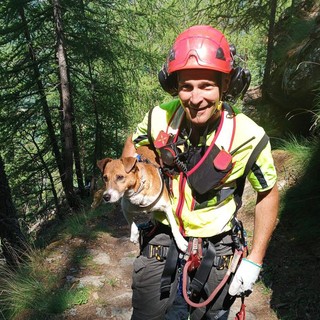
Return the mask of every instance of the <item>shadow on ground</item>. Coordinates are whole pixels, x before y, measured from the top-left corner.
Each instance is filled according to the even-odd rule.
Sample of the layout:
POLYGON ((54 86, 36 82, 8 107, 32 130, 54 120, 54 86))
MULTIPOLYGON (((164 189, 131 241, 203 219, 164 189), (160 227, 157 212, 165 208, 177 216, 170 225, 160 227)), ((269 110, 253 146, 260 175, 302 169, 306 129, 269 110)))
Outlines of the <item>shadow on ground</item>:
POLYGON ((299 177, 298 181, 286 191, 282 203, 280 222, 277 226, 272 238, 265 261, 265 268, 264 281, 272 290, 271 306, 278 316, 283 320, 320 319, 320 280, 319 276, 320 258, 320 221, 319 217, 320 211, 320 145, 310 158, 303 176, 299 177))

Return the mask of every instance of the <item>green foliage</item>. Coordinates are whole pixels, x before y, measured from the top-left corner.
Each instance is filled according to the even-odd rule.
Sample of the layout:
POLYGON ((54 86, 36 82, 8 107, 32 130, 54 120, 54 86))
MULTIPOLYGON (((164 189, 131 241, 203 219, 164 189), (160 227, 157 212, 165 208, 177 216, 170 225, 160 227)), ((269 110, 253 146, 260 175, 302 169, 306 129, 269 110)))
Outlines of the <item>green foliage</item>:
POLYGON ((46 312, 51 313, 58 314, 72 307, 73 306, 85 304, 87 303, 89 297, 89 293, 88 289, 84 288, 68 289, 63 288, 53 294, 47 303, 46 309, 46 312))

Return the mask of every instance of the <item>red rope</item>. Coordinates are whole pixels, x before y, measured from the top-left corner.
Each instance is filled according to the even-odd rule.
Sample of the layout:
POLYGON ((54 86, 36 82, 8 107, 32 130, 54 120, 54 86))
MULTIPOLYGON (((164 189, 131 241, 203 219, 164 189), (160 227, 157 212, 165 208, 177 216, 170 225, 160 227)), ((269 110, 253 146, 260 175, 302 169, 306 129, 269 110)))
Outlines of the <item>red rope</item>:
POLYGON ((222 280, 212 293, 210 295, 207 300, 202 301, 204 302, 196 303, 194 302, 189 299, 187 292, 187 283, 188 271, 189 267, 193 261, 191 260, 187 261, 183 269, 183 275, 182 286, 183 296, 186 302, 191 306, 195 308, 199 308, 204 307, 210 303, 215 297, 227 281, 231 273, 235 272, 236 267, 240 261, 243 253, 242 251, 237 251, 237 249, 234 255, 233 260, 227 272, 222 280))

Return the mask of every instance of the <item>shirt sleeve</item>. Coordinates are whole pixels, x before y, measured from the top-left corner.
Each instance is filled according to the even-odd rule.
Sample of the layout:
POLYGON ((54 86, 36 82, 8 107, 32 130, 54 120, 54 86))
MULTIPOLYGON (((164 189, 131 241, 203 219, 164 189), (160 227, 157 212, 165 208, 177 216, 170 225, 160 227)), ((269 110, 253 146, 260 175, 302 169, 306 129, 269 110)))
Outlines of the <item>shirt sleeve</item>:
POLYGON ((149 143, 147 131, 148 131, 148 114, 150 113, 147 113, 142 121, 138 124, 134 133, 133 134, 132 139, 135 146, 137 148, 144 145, 148 145, 149 143))
POLYGON ((253 165, 247 177, 252 186, 255 191, 260 192, 266 191, 270 189, 274 186, 277 181, 277 174, 272 155, 270 142, 264 149, 263 151, 262 151, 253 165))

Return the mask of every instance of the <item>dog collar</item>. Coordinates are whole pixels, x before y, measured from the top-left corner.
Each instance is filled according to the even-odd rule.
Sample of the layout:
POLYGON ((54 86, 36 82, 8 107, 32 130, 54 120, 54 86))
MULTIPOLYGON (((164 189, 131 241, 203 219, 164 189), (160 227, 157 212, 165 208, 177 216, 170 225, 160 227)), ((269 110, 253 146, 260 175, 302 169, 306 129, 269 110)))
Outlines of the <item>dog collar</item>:
POLYGON ((144 176, 143 174, 143 170, 145 169, 141 168, 141 173, 140 184, 138 190, 131 195, 134 196, 140 193, 143 189, 146 181, 144 176))

